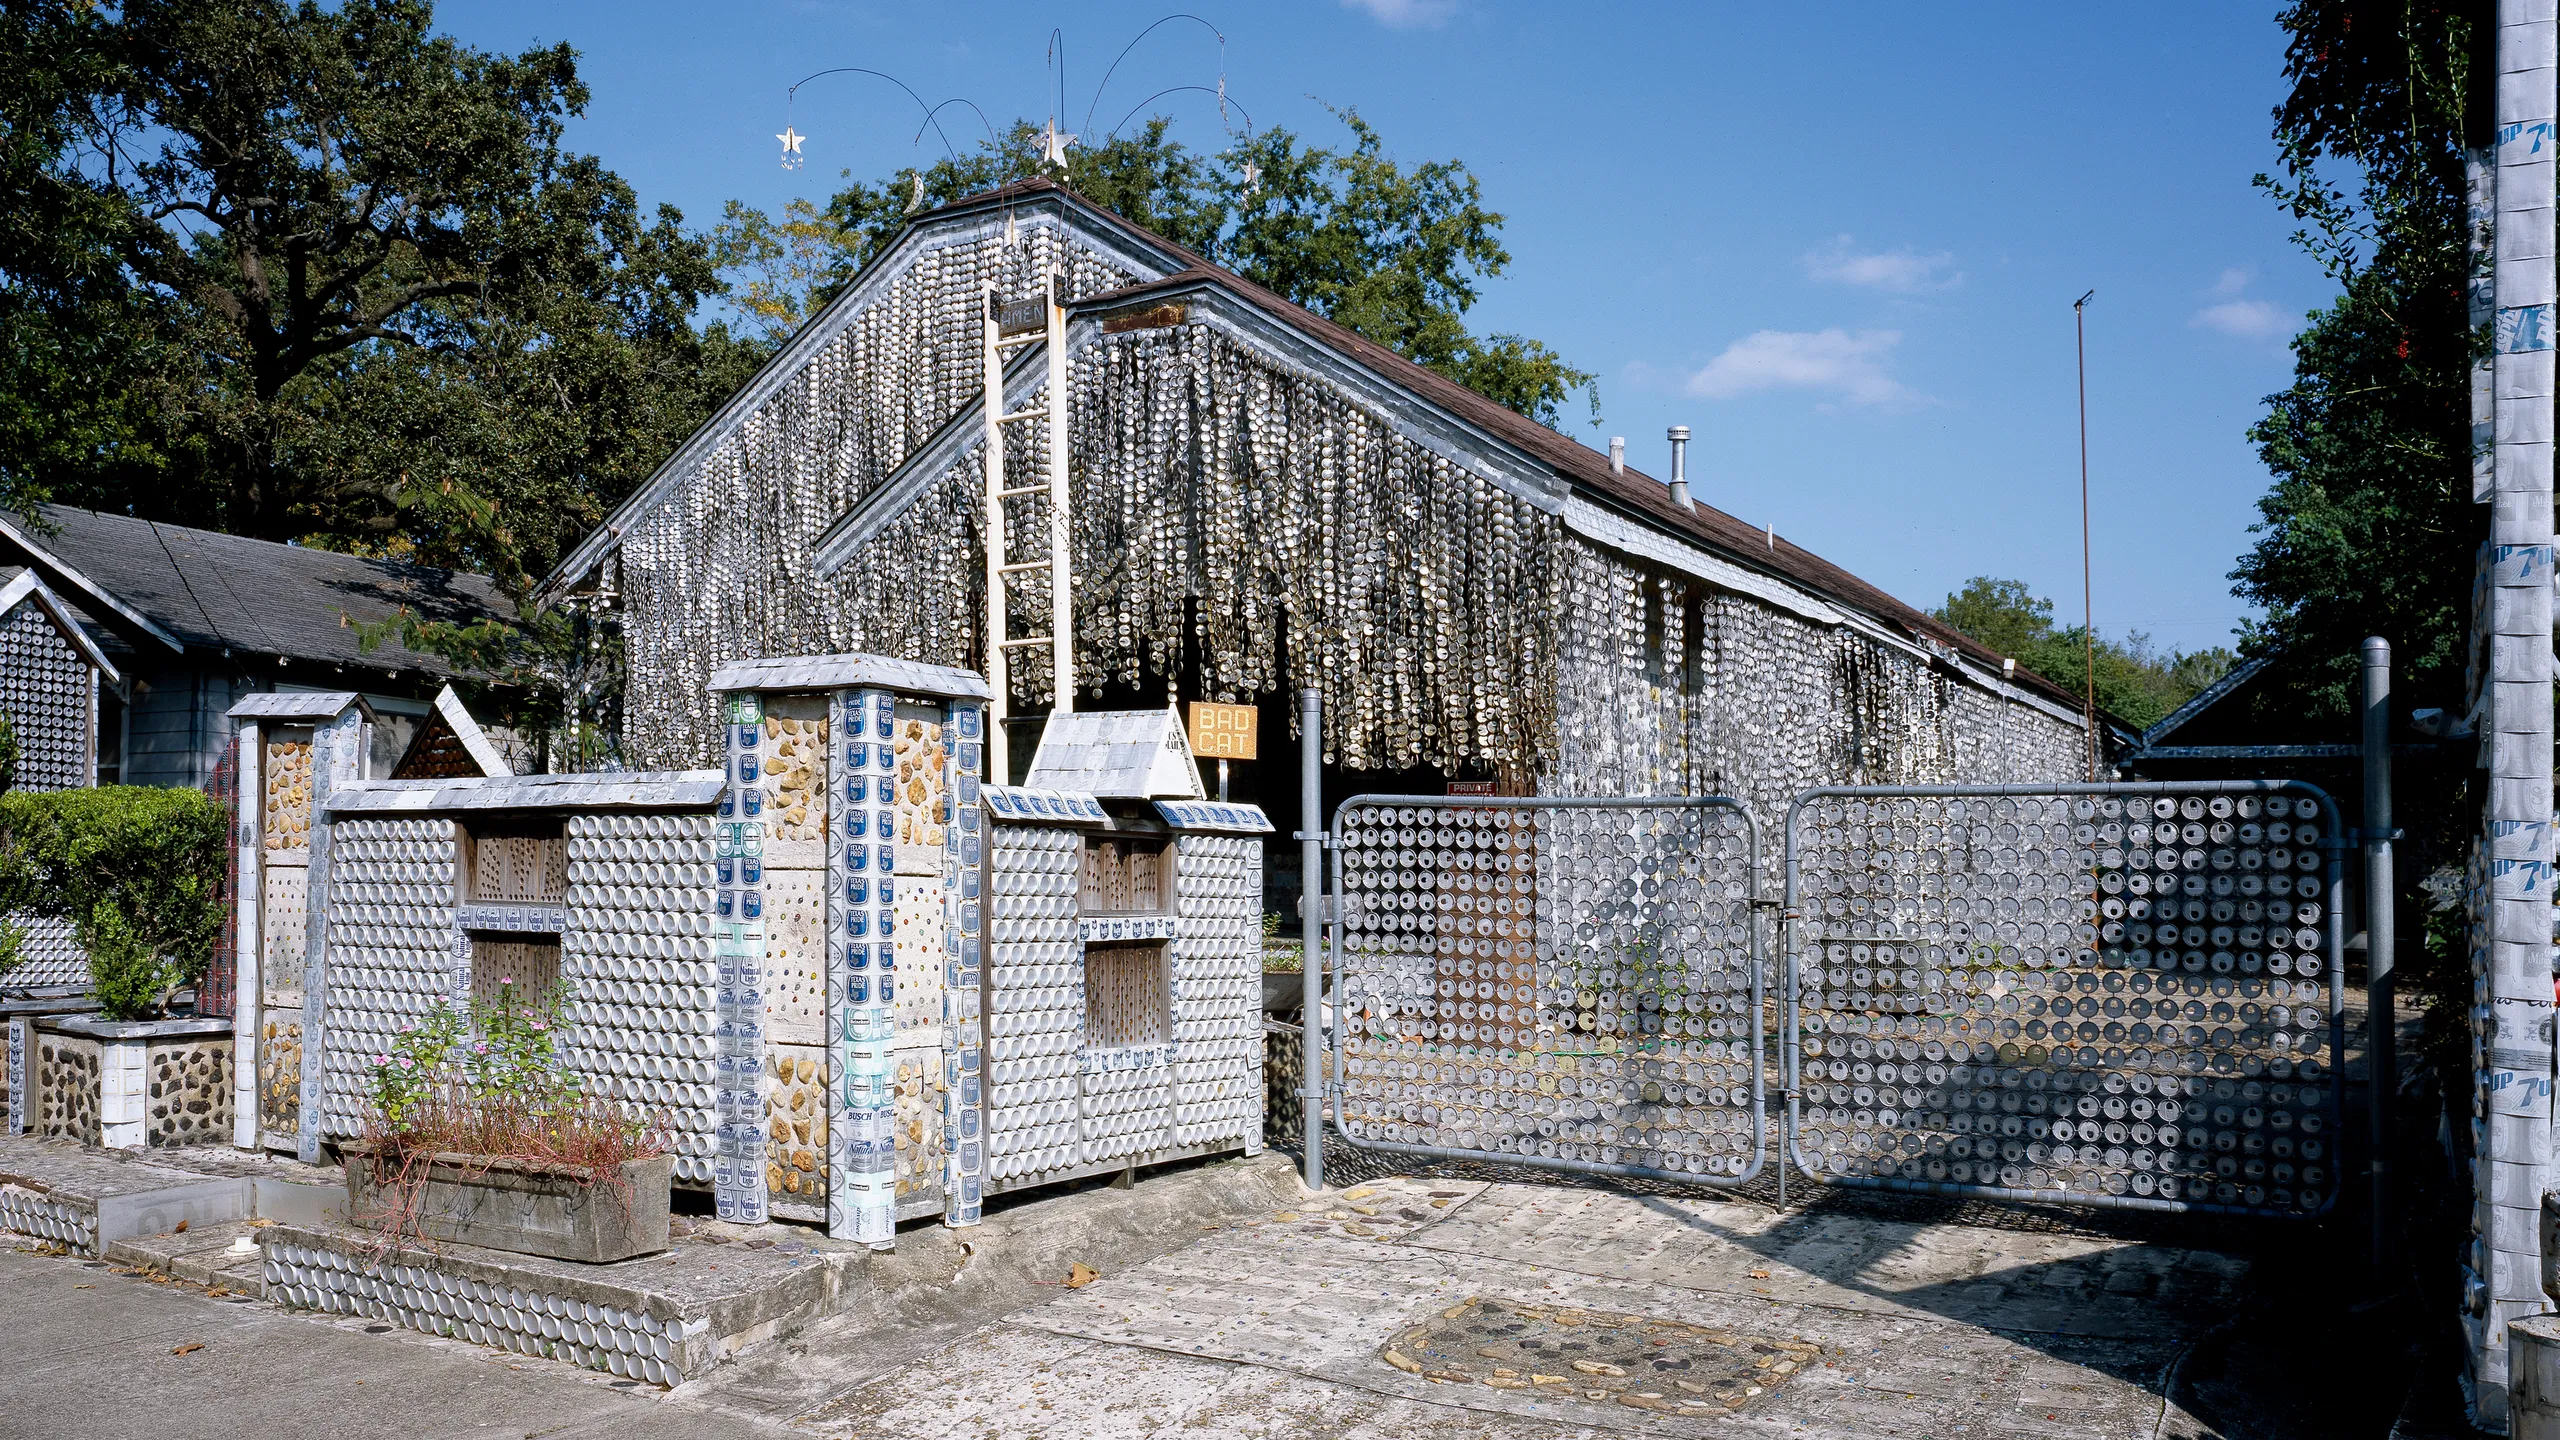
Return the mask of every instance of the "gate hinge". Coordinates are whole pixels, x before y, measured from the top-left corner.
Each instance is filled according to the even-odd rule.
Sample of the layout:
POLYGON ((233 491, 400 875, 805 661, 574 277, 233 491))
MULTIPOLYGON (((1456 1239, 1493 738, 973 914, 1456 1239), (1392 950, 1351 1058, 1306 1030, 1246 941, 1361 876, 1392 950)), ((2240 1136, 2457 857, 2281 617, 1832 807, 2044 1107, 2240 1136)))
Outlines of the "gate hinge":
POLYGON ((1341 919, 1339 896, 1334 894, 1323 894, 1311 897, 1301 894, 1301 922, 1311 922, 1320 926, 1338 923, 1341 919), (1317 902, 1314 906, 1315 914, 1311 917, 1307 914, 1308 906, 1304 903, 1311 898, 1317 902))
POLYGON ((1328 850, 1339 848, 1333 835, 1329 832, 1310 832, 1299 831, 1292 832, 1291 839, 1297 843, 1316 842, 1328 850))
POLYGON ((1755 897, 1746 902, 1754 909, 1759 910, 1782 910, 1785 903, 1781 900, 1755 897))

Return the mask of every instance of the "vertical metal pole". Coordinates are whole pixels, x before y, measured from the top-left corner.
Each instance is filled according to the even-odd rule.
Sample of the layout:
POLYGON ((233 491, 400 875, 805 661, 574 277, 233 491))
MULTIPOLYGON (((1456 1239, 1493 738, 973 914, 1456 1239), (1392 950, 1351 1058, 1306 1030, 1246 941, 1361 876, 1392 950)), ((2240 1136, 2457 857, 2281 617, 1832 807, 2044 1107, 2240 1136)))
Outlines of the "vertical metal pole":
POLYGON ((2395 953, 2395 898, 2390 732, 2390 644, 2383 638, 2371 637, 2362 646, 2363 847, 2368 959, 2368 1087, 2372 1263, 2379 1278, 2387 1261, 2387 1161, 2390 1105, 2396 1086, 2394 979, 2395 953))
POLYGON ((1218 800, 1223 803, 1229 801, 1229 760, 1222 756, 1218 762, 1218 800))
POLYGON ((1321 690, 1311 686, 1301 690, 1301 736, 1302 948, 1302 1102, 1304 1182, 1311 1191, 1323 1189, 1322 1133, 1324 1121, 1323 1054, 1320 1030, 1322 995, 1321 937, 1323 933, 1324 816, 1321 789, 1323 704, 1321 690))
POLYGON ((1010 707, 1005 563, 1007 550, 1004 511, 1005 472, 1002 427, 1004 400, 999 317, 999 297, 992 282, 982 286, 983 320, 983 399, 985 434, 982 448, 985 566, 985 667, 991 698, 986 748, 986 781, 998 785, 1010 784, 1008 719, 1010 707))
POLYGON ((2100 748, 2094 708, 2094 618, 2091 558, 2085 375, 2085 306, 2094 294, 2094 288, 2074 303, 2075 319, 2075 353, 2077 358, 2084 577, 2084 721, 2087 732, 2087 780, 2098 782, 2100 748))

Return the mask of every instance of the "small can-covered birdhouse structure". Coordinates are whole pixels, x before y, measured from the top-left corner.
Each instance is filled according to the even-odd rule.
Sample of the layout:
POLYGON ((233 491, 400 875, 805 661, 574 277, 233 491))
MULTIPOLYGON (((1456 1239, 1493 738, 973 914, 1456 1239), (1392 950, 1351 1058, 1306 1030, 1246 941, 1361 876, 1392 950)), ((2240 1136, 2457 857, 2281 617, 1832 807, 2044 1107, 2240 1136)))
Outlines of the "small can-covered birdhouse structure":
POLYGON ((997 1191, 1213 1153, 1262 1149, 1261 836, 1272 828, 1258 807, 1205 801, 1179 718, 1170 711, 1054 713, 1022 787, 987 787, 989 930, 986 968, 990 1182, 997 1191))

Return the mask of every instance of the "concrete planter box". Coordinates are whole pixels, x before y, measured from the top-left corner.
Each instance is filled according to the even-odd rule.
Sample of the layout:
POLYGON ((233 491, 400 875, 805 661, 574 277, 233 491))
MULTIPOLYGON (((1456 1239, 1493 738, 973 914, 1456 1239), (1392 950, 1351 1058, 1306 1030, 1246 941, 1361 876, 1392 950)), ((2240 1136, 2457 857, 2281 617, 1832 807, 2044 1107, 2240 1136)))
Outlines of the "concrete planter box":
MULTIPOLYGON (((1281 971, 1267 970, 1262 973, 1263 1007, 1266 1014, 1283 1015, 1294 1013, 1302 1008, 1304 977, 1300 971, 1281 971)), ((1324 978, 1324 993, 1329 998, 1331 977, 1324 978)))
MULTIPOLYGON (((413 1227, 401 1227, 424 1239, 587 1263, 608 1263, 665 1250, 670 1245, 669 1196, 674 1157, 663 1155, 622 1165, 622 1185, 598 1184, 586 1173, 485 1157, 449 1154, 427 1159, 413 1227)), ((375 1182, 371 1148, 358 1143, 343 1150, 351 1219, 371 1229, 391 1228, 395 1196, 375 1182)))
POLYGON ((28 1131, 104 1148, 135 1149, 230 1142, 232 1127, 232 1021, 221 1017, 194 1017, 142 1022, 112 1022, 94 1014, 26 1016, 12 1022, 13 1072, 11 1103, 28 1131))

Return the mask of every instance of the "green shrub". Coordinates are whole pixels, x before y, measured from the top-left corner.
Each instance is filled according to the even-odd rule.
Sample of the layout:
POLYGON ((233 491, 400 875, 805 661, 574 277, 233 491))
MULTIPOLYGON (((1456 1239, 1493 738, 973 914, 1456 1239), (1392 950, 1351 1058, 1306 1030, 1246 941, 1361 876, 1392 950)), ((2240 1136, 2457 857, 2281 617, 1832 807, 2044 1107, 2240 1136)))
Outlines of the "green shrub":
POLYGON ((10 790, 13 785, 20 752, 12 721, 5 712, 0 712, 0 794, 10 790))
POLYGON ((0 911, 25 910, 69 920, 87 952, 96 996, 108 1019, 147 1019, 165 1006, 170 992, 201 981, 226 915, 219 899, 227 857, 227 821, 220 805, 202 792, 184 789, 115 786, 42 793, 0 793, 0 911))

